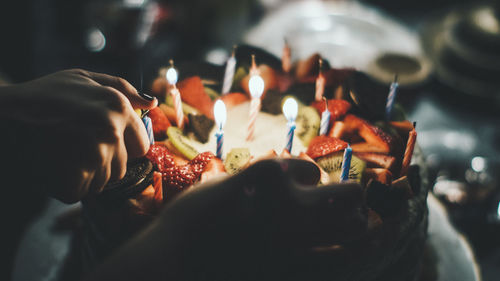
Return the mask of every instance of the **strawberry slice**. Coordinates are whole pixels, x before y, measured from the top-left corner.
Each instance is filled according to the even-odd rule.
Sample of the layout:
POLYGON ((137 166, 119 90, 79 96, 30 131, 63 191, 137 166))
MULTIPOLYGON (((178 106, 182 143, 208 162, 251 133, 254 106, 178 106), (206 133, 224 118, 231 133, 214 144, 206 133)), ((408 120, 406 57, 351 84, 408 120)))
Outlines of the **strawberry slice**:
POLYGON ((382 154, 369 152, 358 152, 353 154, 356 156, 367 163, 368 167, 383 168, 391 170, 393 173, 395 166, 396 158, 394 157, 382 154))
POLYGON ((148 115, 151 119, 152 123, 154 136, 155 140, 163 140, 167 137, 166 133, 167 129, 171 126, 171 124, 168 119, 164 113, 159 107, 154 107, 156 108, 151 109, 148 115))
POLYGON ((235 92, 233 93, 229 93, 225 95, 220 98, 225 104, 228 108, 238 105, 244 102, 249 100, 249 97, 246 95, 242 93, 239 93, 235 92))
POLYGON ((314 159, 336 152, 343 150, 347 147, 347 143, 339 139, 327 136, 321 135, 316 137, 312 139, 307 150, 306 154, 310 157, 314 159))
POLYGON ((155 169, 161 172, 176 165, 174 159, 173 155, 169 152, 168 148, 163 144, 159 143, 154 143, 156 144, 151 145, 148 152, 146 156, 153 164, 155 169))
MULTIPOLYGON (((339 99, 329 99, 328 102, 328 110, 329 110, 331 114, 330 119, 330 124, 344 116, 351 108, 351 104, 347 101, 339 99)), ((325 102, 323 101, 315 101, 313 102, 312 102, 311 106, 317 109, 318 113, 321 115, 325 109, 325 102)))
POLYGON ((204 152, 197 155, 194 159, 183 165, 178 165, 165 169, 162 173, 162 183, 164 191, 167 195, 167 200, 170 200, 182 191, 187 189, 199 180, 201 175, 206 169, 208 165, 215 157, 212 152, 204 152))
POLYGON ((206 94, 201 78, 198 76, 192 76, 181 81, 177 84, 181 97, 182 101, 192 106, 197 109, 203 114, 213 120, 214 119, 213 112, 213 102, 211 98, 206 94))
POLYGON ((389 153, 391 149, 391 143, 393 143, 393 138, 382 130, 381 128, 372 125, 367 121, 361 118, 351 114, 348 114, 344 119, 345 131, 352 133, 357 133, 365 142, 357 144, 352 144, 353 151, 358 152, 368 152, 389 153))
POLYGON ((226 174, 225 168, 223 163, 219 158, 213 157, 207 164, 201 175, 201 177, 200 182, 204 182, 209 180, 226 174))

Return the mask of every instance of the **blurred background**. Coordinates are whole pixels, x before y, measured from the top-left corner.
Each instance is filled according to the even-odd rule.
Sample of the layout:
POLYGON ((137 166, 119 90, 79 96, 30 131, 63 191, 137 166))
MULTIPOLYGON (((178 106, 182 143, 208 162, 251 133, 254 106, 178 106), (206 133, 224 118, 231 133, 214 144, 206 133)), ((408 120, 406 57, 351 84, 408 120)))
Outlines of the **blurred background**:
POLYGON ((300 1, 270 0, 192 0, 170 1, 126 0, 19 0, 3 1, 0 11, 0 80, 19 83, 59 70, 76 67, 122 76, 139 88, 147 91, 161 66, 165 66, 170 58, 180 61, 207 61, 217 64, 225 63, 233 44, 246 43, 264 48, 280 57, 285 36, 290 44, 294 60, 319 51, 335 67, 355 67, 366 73, 380 87, 387 87, 396 71, 401 77, 398 100, 408 113, 409 119, 418 122, 419 143, 427 157, 434 194, 445 204, 453 225, 469 239, 482 270, 483 280, 497 280, 500 275, 500 194, 498 190, 500 177, 500 25, 500 7, 498 1, 456 0, 434 1, 430 0, 300 1), (145 80, 141 84, 141 72, 145 80))

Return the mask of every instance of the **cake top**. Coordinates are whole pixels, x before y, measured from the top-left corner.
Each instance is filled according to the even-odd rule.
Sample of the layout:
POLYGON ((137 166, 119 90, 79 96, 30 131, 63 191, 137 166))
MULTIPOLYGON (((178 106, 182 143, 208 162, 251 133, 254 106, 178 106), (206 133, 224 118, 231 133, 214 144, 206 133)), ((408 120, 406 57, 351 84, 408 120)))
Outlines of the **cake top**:
MULTIPOLYGON (((386 105, 394 103, 397 83, 385 86, 382 95, 375 90, 381 86, 370 86, 365 75, 352 69, 334 69, 317 54, 293 64, 288 72, 282 71, 280 60, 259 49, 251 49, 251 53, 237 52, 235 58, 230 59, 225 67, 218 67, 206 64, 189 64, 160 70, 160 76, 153 82, 152 91, 163 103, 150 112, 156 143, 148 154, 157 171, 162 173, 163 189, 172 194, 177 194, 197 183, 211 179, 215 176, 237 174, 262 158, 297 158, 314 163, 322 174, 317 185, 330 185, 344 181, 357 183, 369 190, 398 190, 397 200, 405 200, 413 196, 413 191, 406 176, 416 138, 414 126, 404 116, 397 106, 391 105, 392 112, 386 113, 386 105), (214 105, 217 100, 222 100, 227 108, 227 121, 222 124, 214 122, 214 105), (291 97, 298 103, 297 118, 285 117, 282 111, 284 101, 291 97), (253 140, 247 140, 252 116, 253 104, 257 99, 262 105, 255 118, 253 140), (166 72, 179 71, 180 81, 167 81, 166 72), (257 76, 263 79, 257 90, 250 80, 257 76), (289 142, 291 127, 295 127, 293 142, 289 142), (224 80, 230 81, 230 86, 222 85, 224 80), (229 89, 227 93, 220 94, 222 88, 229 89)), ((391 215, 391 203, 373 207, 381 215, 391 215)), ((374 192, 368 200, 377 205, 377 195, 385 192, 374 192)))

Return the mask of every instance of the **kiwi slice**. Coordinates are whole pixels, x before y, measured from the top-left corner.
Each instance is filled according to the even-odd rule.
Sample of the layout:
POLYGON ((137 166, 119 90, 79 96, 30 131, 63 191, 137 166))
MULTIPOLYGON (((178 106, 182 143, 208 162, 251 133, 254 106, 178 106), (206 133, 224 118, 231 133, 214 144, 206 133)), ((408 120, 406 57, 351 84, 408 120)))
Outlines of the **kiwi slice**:
POLYGON ((184 136, 182 132, 179 128, 172 126, 170 126, 167 130, 167 135, 169 140, 179 152, 181 152, 184 156, 190 160, 194 159, 199 153, 199 152, 190 145, 188 143, 188 139, 184 136))
MULTIPOLYGON (((339 151, 322 157, 317 160, 317 164, 324 170, 328 173, 330 178, 331 182, 340 182, 340 178, 341 174, 343 158, 343 151, 339 151)), ((350 181, 361 183, 363 179, 363 176, 366 165, 364 161, 353 155, 351 159, 351 164, 348 177, 350 181)))
POLYGON ((250 152, 248 148, 233 148, 227 155, 224 165, 227 173, 231 175, 238 173, 246 167, 249 163, 251 159, 251 157, 250 152))
POLYGON ((296 128, 295 133, 302 142, 304 146, 308 146, 310 142, 314 137, 318 135, 321 120, 319 115, 316 109, 312 107, 308 106, 300 106, 299 104, 299 108, 296 120, 296 128))
MULTIPOLYGON (((189 115, 187 114, 191 114, 196 115, 201 113, 198 110, 191 106, 183 102, 182 101, 182 106, 184 114, 189 115)), ((171 95, 167 95, 166 98, 166 104, 172 107, 174 106, 173 99, 171 95)))
POLYGON ((247 77, 248 71, 246 71, 244 67, 240 66, 241 67, 238 67, 234 74, 233 79, 232 87, 234 87, 240 84, 240 82, 246 75, 247 77))

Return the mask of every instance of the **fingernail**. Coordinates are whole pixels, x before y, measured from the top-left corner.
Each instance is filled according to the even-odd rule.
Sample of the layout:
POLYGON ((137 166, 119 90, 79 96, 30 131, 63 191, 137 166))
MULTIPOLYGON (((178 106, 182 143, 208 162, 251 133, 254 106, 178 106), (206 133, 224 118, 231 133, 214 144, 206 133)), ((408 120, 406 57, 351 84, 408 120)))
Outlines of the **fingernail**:
POLYGON ((152 96, 142 92, 140 92, 139 95, 145 99, 149 101, 152 101, 156 98, 152 96))

